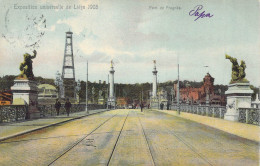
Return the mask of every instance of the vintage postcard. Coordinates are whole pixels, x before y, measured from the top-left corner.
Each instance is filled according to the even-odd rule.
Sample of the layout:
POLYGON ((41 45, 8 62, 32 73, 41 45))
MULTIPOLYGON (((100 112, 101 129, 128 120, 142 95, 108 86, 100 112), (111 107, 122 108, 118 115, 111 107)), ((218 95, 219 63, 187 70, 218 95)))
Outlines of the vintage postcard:
POLYGON ((171 165, 189 166, 198 165, 231 166, 260 166, 259 148, 260 136, 260 103, 259 99, 260 79, 260 15, 259 0, 53 0, 0 0, 0 165, 12 166, 21 165, 82 165, 86 166, 107 165, 156 165, 160 166, 171 165))

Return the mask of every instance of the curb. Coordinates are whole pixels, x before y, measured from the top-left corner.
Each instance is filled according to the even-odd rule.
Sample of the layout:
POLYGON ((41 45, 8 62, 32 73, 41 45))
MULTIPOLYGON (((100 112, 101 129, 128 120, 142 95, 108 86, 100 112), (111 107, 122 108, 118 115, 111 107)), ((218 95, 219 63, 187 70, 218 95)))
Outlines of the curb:
POLYGON ((68 122, 79 119, 92 115, 99 114, 97 113, 102 113, 110 110, 105 109, 105 110, 91 114, 84 115, 77 117, 66 120, 56 123, 55 123, 41 127, 29 130, 24 131, 16 134, 12 135, 2 138, 0 138, 0 144, 3 140, 4 141, 8 139, 23 135, 39 130, 43 129, 57 125, 68 122))

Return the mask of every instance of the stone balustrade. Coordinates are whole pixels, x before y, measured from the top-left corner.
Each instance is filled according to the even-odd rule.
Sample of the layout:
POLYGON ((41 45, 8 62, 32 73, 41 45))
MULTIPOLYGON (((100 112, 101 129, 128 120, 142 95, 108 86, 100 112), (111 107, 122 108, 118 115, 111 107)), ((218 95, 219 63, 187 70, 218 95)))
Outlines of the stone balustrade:
MULTIPOLYGON (((182 104, 181 106, 180 104, 180 111, 183 112, 191 113, 200 115, 205 116, 214 117, 223 119, 226 112, 226 107, 222 106, 215 106, 197 105, 186 105, 182 104)), ((239 114, 239 122, 251 124, 260 125, 259 120, 260 122, 260 109, 258 108, 238 108, 239 114)), ((177 110, 178 108, 177 104, 174 104, 170 106, 173 110, 177 110)))
MULTIPOLYGON (((0 123, 12 122, 21 121, 27 119, 28 119, 29 115, 28 111, 28 107, 24 105, 2 105, 4 106, 0 106, 0 123)), ((57 114, 54 104, 50 104, 46 105, 38 105, 38 110, 40 111, 40 115, 41 117, 45 117, 56 116, 57 114)), ((85 111, 86 107, 86 105, 84 104, 72 104, 72 106, 70 110, 70 113, 85 111)), ((105 105, 89 104, 88 106, 88 110, 103 109, 107 108, 106 107, 105 105)), ((66 111, 64 107, 64 105, 63 103, 60 109, 60 115, 65 114, 66 114, 66 111)))
MULTIPOLYGON (((214 106, 198 105, 186 105, 182 104, 181 106, 180 104, 180 111, 183 112, 191 113, 200 115, 205 116, 207 116, 221 118, 223 119, 224 117, 225 111, 226 113, 226 108, 223 106, 214 106)), ((170 107, 174 110, 177 110, 178 108, 177 104, 175 104, 170 107)))
MULTIPOLYGON (((38 108, 40 112, 41 117, 56 116, 57 114, 54 104, 51 104, 47 105, 40 105, 38 108)), ((80 112, 81 111, 85 111, 86 107, 86 105, 84 104, 72 104, 72 106, 70 110, 70 113, 80 112)), ((106 107, 105 105, 89 104, 88 105, 88 110, 105 109, 106 107)), ((60 115, 65 114, 66 114, 66 110, 65 109, 64 104, 62 104, 60 110, 60 115)))
POLYGON ((239 122, 250 124, 260 125, 259 120, 260 122, 259 116, 260 112, 260 108, 241 108, 237 109, 239 110, 239 122))
POLYGON ((28 107, 24 105, 2 105, 4 106, 0 106, 0 123, 9 122, 13 122, 23 120, 25 120, 27 116, 28 118, 28 107))

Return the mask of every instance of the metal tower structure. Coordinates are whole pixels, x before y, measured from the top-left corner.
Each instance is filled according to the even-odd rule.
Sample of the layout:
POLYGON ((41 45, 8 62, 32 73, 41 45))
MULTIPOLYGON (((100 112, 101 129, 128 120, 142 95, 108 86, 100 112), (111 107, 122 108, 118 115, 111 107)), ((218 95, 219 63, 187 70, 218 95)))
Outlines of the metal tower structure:
POLYGON ((68 31, 69 32, 66 32, 65 46, 64 57, 62 73, 62 77, 64 88, 64 92, 65 98, 76 98, 75 79, 75 73, 74 62, 73 51, 73 47, 72 32, 68 31))

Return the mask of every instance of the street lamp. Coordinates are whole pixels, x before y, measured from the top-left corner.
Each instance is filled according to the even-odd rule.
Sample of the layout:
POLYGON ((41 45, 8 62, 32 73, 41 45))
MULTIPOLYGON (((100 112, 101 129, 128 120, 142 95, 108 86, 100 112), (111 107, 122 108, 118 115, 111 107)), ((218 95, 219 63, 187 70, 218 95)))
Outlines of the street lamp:
POLYGON ((89 113, 88 110, 88 60, 87 62, 87 68, 86 81, 86 109, 87 113, 89 113))
POLYGON ((109 103, 109 73, 108 75, 108 80, 107 84, 108 82, 107 86, 108 84, 107 89, 107 109, 109 109, 108 105, 109 103))
POLYGON ((177 109, 179 116, 180 114, 180 94, 179 81, 179 62, 178 65, 178 78, 177 91, 177 108, 178 110, 177 109))

